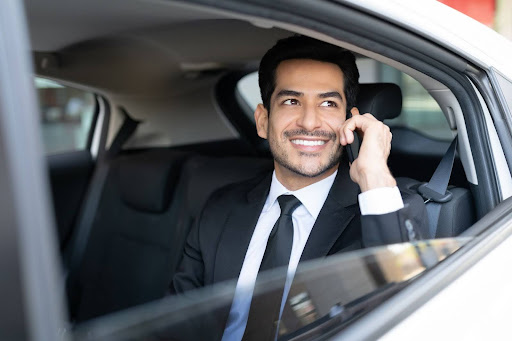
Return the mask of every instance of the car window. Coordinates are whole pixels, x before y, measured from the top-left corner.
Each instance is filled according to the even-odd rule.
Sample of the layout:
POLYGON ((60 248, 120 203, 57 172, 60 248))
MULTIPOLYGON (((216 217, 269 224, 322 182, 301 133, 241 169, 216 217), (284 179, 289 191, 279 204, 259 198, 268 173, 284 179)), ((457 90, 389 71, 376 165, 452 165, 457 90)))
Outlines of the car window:
POLYGON ((87 142, 93 119, 95 102, 94 97, 92 93, 60 84, 54 81, 42 78, 35 78, 35 84, 39 100, 43 140, 46 154, 53 154, 70 151, 81 150, 87 148, 87 142))
MULTIPOLYGON (((324 259, 309 261, 300 264, 294 277, 279 327, 279 339, 311 339, 342 330, 360 317, 391 297, 414 279, 430 269, 470 241, 469 237, 459 237, 418 242, 388 245, 347 252, 324 259)), ((219 323, 229 310, 236 281, 233 280, 202 288, 182 296, 174 296, 87 323, 78 326, 74 335, 74 340, 113 339, 146 340, 201 340, 221 338, 224 325, 219 323)), ((268 300, 283 283, 280 272, 266 271, 262 281, 256 285, 253 300, 268 300)))
POLYGON ((376 63, 378 72, 377 82, 384 82, 395 83, 401 87, 403 99, 402 111, 400 115, 394 119, 384 121, 390 126, 398 126, 407 127, 421 132, 427 136, 448 141, 453 139, 453 134, 443 113, 438 104, 428 92, 420 83, 410 76, 400 71, 381 63, 376 63))
MULTIPOLYGON (((394 68, 371 59, 364 58, 357 61, 360 74, 360 83, 371 83, 384 82, 398 84, 402 90, 403 100, 402 112, 397 118, 385 121, 390 127, 397 126, 405 127, 419 131, 429 137, 448 141, 453 139, 453 134, 443 113, 436 101, 418 81, 406 74, 394 68)), ((259 102, 261 104, 261 98, 259 90, 257 72, 253 72, 241 78, 237 85, 237 96, 243 108, 247 108, 246 112, 248 117, 254 121, 253 112, 259 102)))
POLYGON ((512 81, 508 79, 502 75, 498 73, 496 73, 496 77, 501 88, 504 98, 509 109, 512 113, 512 81))

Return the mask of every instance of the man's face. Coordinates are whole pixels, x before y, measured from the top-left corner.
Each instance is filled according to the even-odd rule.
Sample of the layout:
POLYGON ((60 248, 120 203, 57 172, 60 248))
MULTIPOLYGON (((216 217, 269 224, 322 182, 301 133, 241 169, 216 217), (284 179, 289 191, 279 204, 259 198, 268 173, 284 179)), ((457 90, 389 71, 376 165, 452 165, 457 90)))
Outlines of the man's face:
POLYGON ((276 72, 276 86, 270 100, 270 113, 260 104, 255 114, 259 136, 268 139, 275 162, 276 173, 282 177, 291 176, 299 176, 311 178, 324 177, 332 174, 338 165, 342 150, 339 140, 339 129, 346 117, 346 100, 344 92, 344 77, 340 68, 336 64, 305 59, 293 59, 281 62, 278 66, 276 72))

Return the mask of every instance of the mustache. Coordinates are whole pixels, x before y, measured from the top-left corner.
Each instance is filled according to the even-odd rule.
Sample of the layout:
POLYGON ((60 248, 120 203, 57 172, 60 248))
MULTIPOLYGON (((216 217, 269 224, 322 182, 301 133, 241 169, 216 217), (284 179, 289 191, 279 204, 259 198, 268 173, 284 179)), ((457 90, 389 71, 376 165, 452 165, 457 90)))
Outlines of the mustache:
POLYGON ((315 131, 308 131, 304 129, 296 129, 294 130, 289 130, 284 132, 283 135, 287 138, 289 138, 295 136, 299 136, 318 137, 322 137, 327 138, 334 141, 336 138, 336 134, 332 132, 319 130, 315 131))

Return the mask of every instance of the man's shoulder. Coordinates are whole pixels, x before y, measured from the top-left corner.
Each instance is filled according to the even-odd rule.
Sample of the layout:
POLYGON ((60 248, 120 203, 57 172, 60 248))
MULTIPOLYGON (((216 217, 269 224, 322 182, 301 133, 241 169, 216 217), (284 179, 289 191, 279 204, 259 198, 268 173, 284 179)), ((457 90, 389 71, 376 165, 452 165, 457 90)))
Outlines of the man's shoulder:
MULTIPOLYGON (((215 239, 218 235, 219 231, 223 229, 224 223, 232 213, 249 206, 251 194, 257 188, 262 189, 266 184, 266 178, 271 179, 271 173, 268 174, 262 175, 250 179, 226 185, 218 189, 211 194, 205 203, 198 218, 199 228, 202 232, 203 238, 208 239, 215 239)), ((265 193, 261 193, 261 199, 264 200, 265 193)))
POLYGON ((213 192, 208 201, 206 205, 216 202, 230 200, 246 200, 248 195, 254 190, 261 186, 266 187, 267 191, 270 185, 271 172, 265 172, 267 173, 260 174, 252 178, 240 181, 223 186, 213 192), (265 183, 268 182, 268 185, 265 183))

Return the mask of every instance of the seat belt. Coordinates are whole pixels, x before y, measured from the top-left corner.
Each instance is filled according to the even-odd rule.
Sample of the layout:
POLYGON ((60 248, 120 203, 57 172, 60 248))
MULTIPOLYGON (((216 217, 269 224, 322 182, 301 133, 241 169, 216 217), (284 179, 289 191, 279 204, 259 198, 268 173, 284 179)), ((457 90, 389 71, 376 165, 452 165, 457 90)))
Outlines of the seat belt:
POLYGON ((429 239, 435 238, 436 235, 438 222, 442 205, 452 199, 452 193, 447 190, 449 180, 451 176, 456 150, 457 144, 457 137, 456 135, 435 171, 429 182, 421 185, 417 188, 418 193, 425 199, 426 209, 429 222, 429 239))
POLYGON ((114 158, 121 150, 123 145, 134 132, 141 121, 135 120, 130 116, 124 108, 120 107, 120 110, 124 117, 123 123, 115 137, 107 153, 107 158, 110 159, 114 158))
POLYGON ((123 108, 119 108, 124 117, 124 121, 105 156, 103 160, 99 160, 90 185, 87 197, 82 210, 76 232, 74 244, 70 251, 72 255, 69 259, 69 265, 68 269, 74 268, 79 263, 85 249, 85 246, 89 235, 93 217, 99 203, 101 193, 108 171, 110 160, 114 159, 121 150, 122 146, 133 133, 140 122, 131 118, 123 108))
MULTIPOLYGON (((103 187, 109 171, 110 161, 116 157, 121 150, 123 145, 133 133, 141 121, 133 120, 123 108, 119 108, 124 117, 123 123, 115 137, 109 149, 103 158, 98 162, 89 187, 88 192, 82 207, 74 237, 70 244, 65 261, 67 260, 67 286, 68 294, 75 292, 76 296, 76 290, 72 290, 76 287, 78 270, 82 262, 91 231, 96 211, 98 207, 103 187)), ((77 300, 71 298, 69 303, 75 305, 77 300)), ((71 306, 71 313, 75 312, 76 306, 71 306)))

